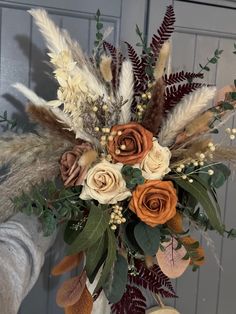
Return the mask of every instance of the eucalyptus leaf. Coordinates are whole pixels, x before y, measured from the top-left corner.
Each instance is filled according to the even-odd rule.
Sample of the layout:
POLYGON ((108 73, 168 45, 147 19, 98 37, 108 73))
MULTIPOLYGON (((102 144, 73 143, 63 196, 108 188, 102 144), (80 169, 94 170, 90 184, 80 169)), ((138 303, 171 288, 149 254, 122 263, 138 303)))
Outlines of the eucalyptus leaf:
POLYGON ((86 250, 94 244, 95 244, 98 239, 103 235, 109 224, 109 220, 110 218, 106 211, 102 210, 101 208, 96 206, 93 204, 91 204, 89 215, 87 221, 87 222, 84 228, 75 240, 71 245, 69 249, 69 254, 74 254, 78 252, 86 250))
POLYGON ((115 262, 116 258, 116 239, 113 231, 109 228, 107 228, 106 233, 107 233, 108 241, 108 246, 107 255, 102 272, 96 287, 95 290, 96 293, 104 284, 107 279, 108 276, 114 262, 115 262))
POLYGON ((135 221, 131 221, 133 222, 127 223, 125 224, 124 229, 124 241, 126 245, 131 251, 136 252, 136 251, 140 252, 142 251, 137 242, 134 236, 134 229, 137 224, 137 222, 135 221))
POLYGON ((123 295, 125 291, 128 278, 128 265, 127 261, 123 256, 119 255, 118 255, 116 260, 110 272, 109 278, 108 279, 103 286, 103 289, 106 296, 110 303, 115 303, 119 302, 123 295))
POLYGON ((135 238, 138 244, 146 255, 150 255, 152 256, 156 254, 158 250, 160 243, 160 231, 159 227, 151 227, 146 224, 142 222, 141 222, 134 228, 134 232, 135 238))
POLYGON ((192 178, 196 181, 194 182, 198 181, 211 197, 214 201, 215 207, 217 210, 217 212, 220 218, 221 214, 221 210, 219 205, 217 201, 216 194, 213 192, 215 192, 213 187, 212 186, 211 182, 210 185, 200 177, 196 175, 193 175, 192 178))
POLYGON ((104 235, 100 237, 94 245, 89 248, 86 252, 86 265, 85 267, 87 275, 91 283, 93 282, 94 278, 94 270, 97 269, 100 264, 101 261, 104 261, 104 255, 106 254, 107 248, 107 237, 104 233, 104 235))
POLYGON ((194 181, 194 183, 191 183, 186 180, 180 179, 174 179, 177 185, 178 185, 183 189, 195 197, 199 202, 202 206, 208 217, 212 226, 216 230, 222 235, 224 231, 224 228, 221 222, 217 213, 217 210, 213 204, 209 196, 207 191, 198 181, 194 181))

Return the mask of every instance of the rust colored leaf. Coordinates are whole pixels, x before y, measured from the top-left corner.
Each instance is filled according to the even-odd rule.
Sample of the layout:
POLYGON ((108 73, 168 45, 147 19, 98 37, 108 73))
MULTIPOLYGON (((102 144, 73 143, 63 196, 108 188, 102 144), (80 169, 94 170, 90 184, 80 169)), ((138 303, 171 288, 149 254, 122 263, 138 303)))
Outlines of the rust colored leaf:
POLYGON ((51 273, 53 276, 57 276, 70 271, 79 265, 83 258, 83 252, 81 252, 74 255, 66 256, 56 265, 53 268, 51 272, 51 273))
POLYGON ((86 285, 81 296, 79 300, 73 305, 65 308, 65 314, 91 314, 93 306, 93 300, 92 296, 88 290, 86 285))
POLYGON ((160 248, 158 251, 156 255, 159 266, 164 274, 170 278, 178 278, 184 273, 188 266, 190 262, 190 258, 186 259, 185 258, 187 252, 184 246, 180 247, 182 248, 177 248, 178 244, 177 240, 173 238, 173 239, 167 242, 162 243, 163 248, 164 246, 164 250, 163 252, 160 248))
POLYGON ((66 307, 74 305, 80 298, 83 292, 84 288, 86 284, 87 276, 85 271, 83 271, 81 275, 77 276, 65 281, 60 287, 57 292, 56 301, 59 307, 66 307))

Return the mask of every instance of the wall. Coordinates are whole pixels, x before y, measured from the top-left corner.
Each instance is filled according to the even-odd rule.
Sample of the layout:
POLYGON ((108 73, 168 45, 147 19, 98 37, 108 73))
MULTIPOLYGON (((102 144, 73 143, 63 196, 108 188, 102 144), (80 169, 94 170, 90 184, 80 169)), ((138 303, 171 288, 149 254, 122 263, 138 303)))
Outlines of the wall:
MULTIPOLYGON (((39 33, 26 10, 32 7, 42 6, 47 9, 57 24, 68 29, 74 38, 78 39, 85 50, 91 51, 95 34, 94 21, 94 15, 98 7, 102 12, 102 20, 106 26, 110 25, 114 27, 114 33, 108 39, 114 43, 126 40, 135 45, 135 23, 139 24, 140 28, 150 36, 161 22, 166 6, 173 1, 163 0, 73 0, 17 0, 15 1, 0 1, 0 91, 1 103, 0 112, 6 109, 17 119, 24 128, 28 127, 24 113, 24 107, 25 99, 10 86, 15 82, 19 81, 35 89, 38 94, 48 99, 53 98, 53 83, 45 73, 51 71, 45 63, 45 46, 39 33)), ((231 83, 235 76, 236 58, 232 53, 233 44, 236 40, 236 6, 235 1, 210 0, 206 1, 176 1, 174 3, 177 18, 176 25, 176 31, 173 38, 173 69, 197 70, 199 63, 204 63, 216 48, 225 49, 223 60, 207 74, 207 82, 221 86, 231 83)), ((199 271, 195 273, 189 271, 180 279, 174 283, 179 297, 177 301, 167 301, 178 308, 182 314, 236 314, 234 285, 236 274, 234 270, 234 262, 236 258, 236 243, 210 234, 215 244, 216 253, 224 271, 220 270, 210 249, 207 256, 208 263, 199 271)), ((50 270, 62 249, 60 238, 56 245, 48 255, 43 271, 34 289, 24 302, 20 314, 55 314, 64 313, 55 304, 55 296, 57 287, 64 278, 56 279, 50 276, 50 270)), ((236 187, 235 182, 230 181, 220 192, 219 200, 223 209, 223 218, 226 224, 230 226, 236 225, 236 215, 234 207, 236 187)), ((196 233, 197 237, 206 245, 205 240, 196 233)), ((228 125, 233 126, 233 120, 228 125)))

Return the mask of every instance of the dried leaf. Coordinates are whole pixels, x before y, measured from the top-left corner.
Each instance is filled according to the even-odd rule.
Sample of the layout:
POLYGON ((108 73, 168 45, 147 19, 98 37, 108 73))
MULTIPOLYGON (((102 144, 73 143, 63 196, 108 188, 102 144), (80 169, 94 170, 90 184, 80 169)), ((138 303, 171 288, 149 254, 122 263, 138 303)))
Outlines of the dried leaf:
POLYGON ((91 314, 93 306, 93 300, 92 296, 87 288, 87 286, 86 285, 81 296, 79 300, 73 305, 65 308, 65 314, 91 314))
POLYGON ((79 265, 83 258, 83 252, 81 252, 74 255, 66 256, 56 265, 53 268, 51 272, 51 273, 53 276, 57 276, 70 271, 79 265))
POLYGON ((178 278, 184 273, 188 266, 190 262, 190 258, 186 259, 184 257, 186 256, 187 252, 183 245, 181 248, 176 249, 178 245, 178 243, 176 239, 172 238, 173 239, 167 242, 161 244, 164 248, 164 252, 160 249, 159 249, 156 255, 159 266, 164 274, 170 278, 178 278))
POLYGON ((79 276, 74 277, 64 282, 60 287, 57 292, 56 301, 59 307, 66 307, 74 305, 80 298, 83 292, 84 288, 86 284, 87 276, 85 271, 83 271, 83 273, 79 276))

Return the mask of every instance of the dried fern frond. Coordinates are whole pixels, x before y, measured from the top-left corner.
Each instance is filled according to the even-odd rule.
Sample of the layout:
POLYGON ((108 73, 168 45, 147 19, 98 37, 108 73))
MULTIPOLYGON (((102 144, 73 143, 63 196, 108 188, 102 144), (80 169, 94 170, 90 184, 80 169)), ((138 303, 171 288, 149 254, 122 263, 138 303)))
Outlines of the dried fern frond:
POLYGON ((155 135, 157 134, 162 121, 163 113, 163 106, 165 99, 164 100, 165 89, 165 85, 162 79, 159 79, 156 83, 153 89, 152 95, 151 102, 146 111, 145 112, 142 122, 143 126, 150 131, 155 135))
POLYGON ((45 127, 52 132, 65 139, 73 143, 76 141, 75 137, 75 133, 71 131, 69 131, 70 127, 70 126, 58 120, 57 116, 52 112, 46 108, 41 106, 36 106, 32 104, 29 104, 26 109, 26 111, 29 116, 34 122, 38 122, 41 126, 45 127))
POLYGON ((184 129, 186 125, 195 119, 206 107, 208 103, 214 96, 216 91, 216 87, 205 87, 205 86, 200 89, 184 97, 184 98, 175 108, 168 116, 166 120, 163 125, 159 134, 159 141, 162 146, 168 146, 172 145, 176 137, 180 132, 180 131, 184 129))

